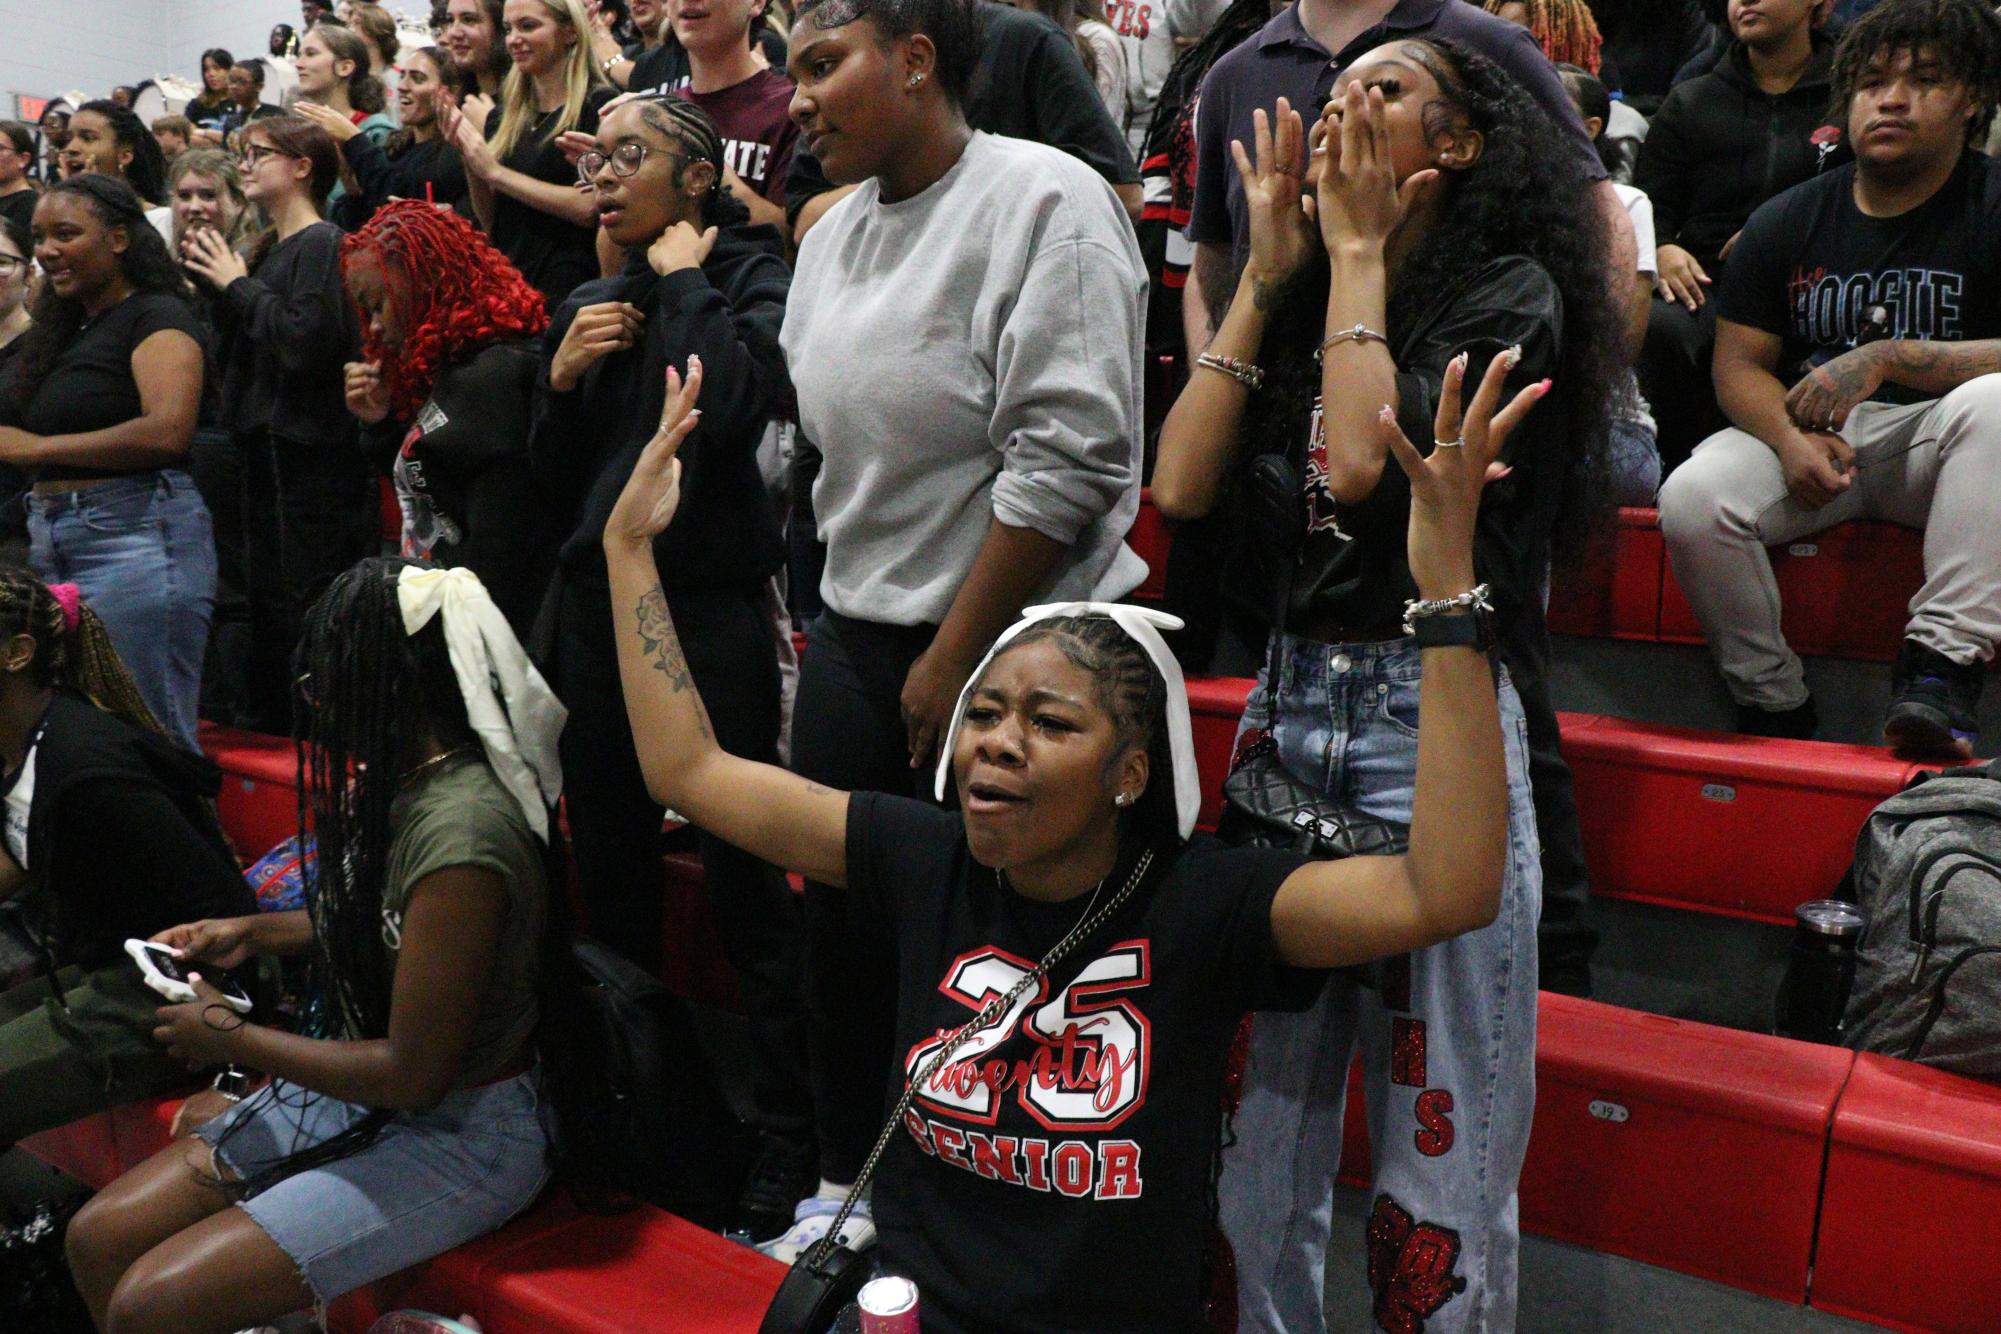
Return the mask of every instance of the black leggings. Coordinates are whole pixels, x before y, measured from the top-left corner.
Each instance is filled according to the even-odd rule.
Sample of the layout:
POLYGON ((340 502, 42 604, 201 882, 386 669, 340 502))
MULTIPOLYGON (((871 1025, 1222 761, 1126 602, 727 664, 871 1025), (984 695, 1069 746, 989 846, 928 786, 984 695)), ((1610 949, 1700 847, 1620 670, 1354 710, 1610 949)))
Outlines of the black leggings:
MULTIPOLYGON (((894 1054, 896 959, 892 935, 858 909, 845 890, 809 881, 806 890, 808 1006, 813 1087, 822 1177, 843 1184, 854 1181, 881 1129, 894 1054)), ((803 777, 841 790, 929 794, 933 769, 911 770, 899 699, 910 666, 933 641, 935 626, 906 627, 856 621, 825 610, 810 626, 794 711, 793 768, 803 777)))
MULTIPOLYGON (((561 741, 566 811, 591 935, 650 972, 658 973, 663 957, 662 807, 648 796, 640 769, 618 672, 608 596, 604 590, 567 582, 557 593, 554 687, 571 712, 561 741)), ((804 1138, 813 1124, 806 1071, 806 1025, 800 989, 803 915, 781 871, 718 838, 699 836, 710 909, 724 953, 737 972, 751 1031, 752 1118, 760 1130, 804 1138)), ((773 628, 754 588, 669 593, 669 609, 720 747, 734 755, 775 765, 780 722, 780 685, 773 628)))

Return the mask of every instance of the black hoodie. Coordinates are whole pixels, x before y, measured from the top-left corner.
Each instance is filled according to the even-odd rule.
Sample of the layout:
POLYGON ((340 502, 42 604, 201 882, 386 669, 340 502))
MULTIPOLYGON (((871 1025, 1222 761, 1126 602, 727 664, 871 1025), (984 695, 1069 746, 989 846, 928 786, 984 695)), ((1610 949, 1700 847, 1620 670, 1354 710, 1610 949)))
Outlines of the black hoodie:
POLYGON ((792 388, 778 340, 791 278, 778 231, 766 225, 724 228, 702 268, 657 276, 637 250, 619 275, 582 284, 562 304, 545 335, 530 448, 530 466, 558 512, 574 516, 558 560, 563 576, 604 589, 608 582, 601 545, 605 524, 641 451, 658 427, 668 365, 684 368, 690 353, 702 357, 701 422, 682 446, 681 506, 674 522, 655 544, 665 590, 757 586, 783 564, 784 546, 756 459, 766 423, 792 412, 792 388), (639 343, 593 363, 574 392, 558 393, 548 384, 549 365, 579 310, 606 301, 629 301, 645 314, 639 343))
POLYGON ((43 907, 56 964, 96 968, 117 961, 128 938, 147 938, 170 927, 207 918, 255 914, 256 902, 209 804, 219 789, 219 773, 209 761, 156 734, 142 731, 60 690, 51 698, 35 753, 35 773, 28 828, 28 894, 43 907))
POLYGON ((1850 158, 1841 128, 1827 122, 1833 44, 1817 39, 1813 59, 1790 91, 1774 96, 1759 90, 1742 43, 1733 42, 1716 70, 1680 84, 1670 92, 1651 121, 1635 167, 1634 183, 1653 203, 1657 241, 1688 249, 1714 278, 1720 248, 1741 229, 1757 205, 1850 158))

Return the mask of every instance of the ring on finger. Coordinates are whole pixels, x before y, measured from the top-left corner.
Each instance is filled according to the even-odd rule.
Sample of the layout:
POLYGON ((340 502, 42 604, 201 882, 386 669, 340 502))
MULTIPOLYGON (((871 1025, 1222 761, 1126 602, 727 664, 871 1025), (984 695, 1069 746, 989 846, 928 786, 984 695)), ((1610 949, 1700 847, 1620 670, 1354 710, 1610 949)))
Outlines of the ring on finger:
POLYGON ((1464 443, 1463 435, 1449 440, 1435 439, 1434 444, 1436 448, 1444 449, 1453 448, 1462 448, 1464 443))

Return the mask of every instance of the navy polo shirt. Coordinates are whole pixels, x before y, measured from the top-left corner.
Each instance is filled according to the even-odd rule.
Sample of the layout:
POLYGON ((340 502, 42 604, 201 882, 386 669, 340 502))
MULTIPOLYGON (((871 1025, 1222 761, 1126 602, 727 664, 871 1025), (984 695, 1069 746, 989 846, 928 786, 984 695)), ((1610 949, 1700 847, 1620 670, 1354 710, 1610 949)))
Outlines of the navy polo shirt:
POLYGON ((1196 118, 1197 170, 1195 194, 1187 235, 1192 242, 1230 243, 1234 267, 1240 270, 1249 250, 1249 222, 1242 186, 1228 147, 1233 139, 1253 144, 1253 111, 1262 108, 1269 115, 1282 95, 1311 123, 1332 91, 1336 74, 1361 54, 1398 38, 1434 36, 1457 43, 1488 57, 1519 82, 1565 132, 1570 147, 1588 167, 1591 180, 1607 175, 1555 70, 1528 29, 1502 20, 1463 0, 1401 0, 1380 24, 1366 30, 1333 56, 1303 29, 1297 2, 1286 7, 1253 37, 1223 56, 1205 77, 1196 118))

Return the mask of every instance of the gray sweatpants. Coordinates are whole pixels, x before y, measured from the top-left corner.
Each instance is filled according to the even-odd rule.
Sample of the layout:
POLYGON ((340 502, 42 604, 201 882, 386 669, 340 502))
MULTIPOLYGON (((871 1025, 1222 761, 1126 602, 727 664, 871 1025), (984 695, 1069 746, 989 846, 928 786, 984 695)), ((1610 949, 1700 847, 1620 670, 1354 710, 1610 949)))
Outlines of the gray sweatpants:
POLYGON ((1791 498, 1776 454, 1758 438, 1733 428, 1711 435, 1663 484, 1659 499, 1661 525, 1677 581, 1691 604, 1731 693, 1739 703, 1769 710, 1791 709, 1807 698, 1801 662, 1782 638, 1779 593, 1766 550, 1859 517, 1879 519, 1923 530, 1924 583, 1911 601, 1907 636, 1961 664, 1990 660, 2001 634, 2001 374, 1974 378, 1937 400, 1909 405, 1862 404, 1852 411, 1841 434, 1856 452, 1856 479, 1846 492, 1816 511, 1791 498))

